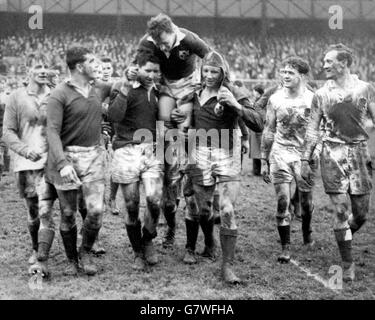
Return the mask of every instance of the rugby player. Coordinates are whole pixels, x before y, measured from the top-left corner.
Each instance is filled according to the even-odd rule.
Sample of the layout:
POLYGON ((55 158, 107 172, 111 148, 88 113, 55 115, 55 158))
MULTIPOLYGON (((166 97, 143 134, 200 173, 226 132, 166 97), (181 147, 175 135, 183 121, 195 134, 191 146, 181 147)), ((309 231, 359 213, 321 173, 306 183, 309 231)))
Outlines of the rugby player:
MULTIPOLYGON (((47 133, 49 148, 48 153, 47 172, 48 180, 52 182, 56 189, 60 203, 61 213, 60 231, 68 260, 65 274, 78 275, 77 229, 76 222, 77 198, 81 187, 87 211, 87 215, 83 222, 82 243, 79 250, 80 259, 84 272, 89 275, 97 274, 97 269, 90 252, 97 236, 102 223, 102 218, 104 207, 104 193, 105 153, 104 148, 100 146, 100 140, 102 117, 102 97, 98 94, 97 85, 93 86, 92 82, 97 77, 98 65, 95 57, 90 50, 83 47, 76 46, 66 50, 66 61, 71 74, 71 78, 58 85, 49 97, 47 111, 47 133)), ((104 97, 105 88, 104 85, 101 91, 104 97)))
MULTIPOLYGON (((192 105, 190 101, 184 98, 191 96, 195 88, 195 84, 199 82, 199 72, 196 61, 197 57, 202 58, 208 53, 209 47, 198 35, 186 29, 177 27, 168 16, 164 14, 160 14, 149 20, 147 33, 140 41, 138 48, 138 52, 149 52, 158 57, 160 61, 161 79, 161 84, 159 104, 159 119, 164 121, 166 128, 175 128, 170 118, 171 112, 176 106, 180 110, 188 115, 184 122, 179 125, 180 129, 186 132, 191 118, 192 105)), ((176 158, 175 161, 166 161, 165 166, 163 206, 164 215, 168 226, 163 245, 166 247, 173 245, 175 237, 176 223, 176 214, 184 169, 184 166, 176 158)), ((137 67, 129 67, 127 74, 129 79, 135 79, 137 67)), ((166 150, 169 146, 168 142, 165 144, 166 150)), ((189 201, 189 197, 185 200, 189 201)))
MULTIPOLYGON (((198 130, 195 135, 193 131, 189 130, 189 144, 192 143, 193 147, 189 152, 189 167, 188 174, 191 180, 198 209, 197 214, 193 215, 191 211, 187 211, 186 220, 186 234, 187 238, 186 251, 184 258, 184 263, 196 263, 195 248, 200 224, 205 238, 205 248, 202 255, 208 257, 215 258, 215 244, 213 235, 214 223, 212 207, 213 205, 215 185, 218 189, 221 220, 220 237, 222 252, 222 276, 224 281, 231 284, 242 282, 235 274, 231 267, 234 262, 234 258, 238 229, 235 219, 235 203, 239 190, 241 149, 240 151, 238 120, 242 119, 246 125, 255 132, 263 130, 263 120, 260 114, 255 110, 250 102, 247 94, 230 83, 228 65, 219 53, 213 51, 208 53, 202 62, 202 88, 196 92, 192 98, 193 107, 192 128, 198 130), (200 133, 207 134, 209 130, 217 132, 207 138, 207 146, 198 139, 200 133)), ((175 109, 172 113, 172 118, 181 111, 175 109)))
POLYGON ((308 181, 301 178, 301 152, 310 115, 313 92, 306 87, 307 76, 310 69, 308 63, 299 57, 290 57, 282 62, 281 78, 283 86, 270 97, 267 107, 265 128, 262 136, 261 149, 262 174, 265 182, 272 182, 276 191, 277 205, 276 221, 282 247, 282 251, 278 258, 279 263, 286 263, 290 261, 290 224, 291 216, 290 207, 291 183, 295 179, 301 198, 303 243, 312 247, 311 230, 311 220, 313 209, 312 197, 313 177, 308 181))
POLYGON ((164 168, 162 159, 157 159, 155 152, 156 132, 156 122, 158 118, 158 92, 155 86, 155 80, 160 74, 160 63, 158 57, 145 53, 139 53, 136 58, 138 70, 137 81, 132 83, 131 87, 123 86, 115 99, 111 102, 108 112, 109 120, 116 123, 115 138, 113 144, 114 153, 111 168, 111 174, 113 182, 118 183, 123 193, 127 210, 126 219, 126 225, 127 233, 135 255, 134 262, 132 266, 134 270, 144 270, 147 264, 154 265, 159 261, 153 245, 153 240, 157 234, 157 227, 160 211, 163 192, 163 182, 164 168), (142 226, 139 217, 140 187, 142 181, 145 191, 147 206, 142 226), (139 130, 147 133, 142 137, 138 134, 139 130))
MULTIPOLYGON (((5 108, 3 132, 3 140, 14 153, 14 169, 20 194, 25 200, 28 212, 28 227, 32 242, 33 253, 28 262, 33 265, 38 262, 41 266, 41 271, 44 276, 48 276, 47 258, 54 236, 54 222, 52 216, 52 207, 55 196, 53 187, 46 182, 44 168, 46 163, 48 146, 46 136, 46 108, 47 100, 50 90, 48 86, 48 76, 49 60, 42 55, 36 58, 27 58, 26 65, 28 72, 28 85, 18 89, 11 94, 5 108)), ((28 271, 33 272, 32 268, 28 271)))
POLYGON ((307 129, 302 166, 302 175, 307 181, 311 175, 310 161, 319 136, 319 130, 322 122, 322 132, 321 171, 324 188, 334 206, 335 214, 333 228, 343 264, 343 281, 351 281, 355 280, 355 266, 352 254, 352 235, 359 230, 366 220, 370 204, 370 193, 372 189, 372 165, 367 142, 369 138, 365 122, 370 118, 373 124, 375 120, 375 91, 372 85, 359 79, 356 75, 349 73, 354 57, 353 51, 343 44, 334 44, 329 47, 325 53, 323 66, 328 80, 323 87, 316 91, 312 102, 311 119, 307 129))

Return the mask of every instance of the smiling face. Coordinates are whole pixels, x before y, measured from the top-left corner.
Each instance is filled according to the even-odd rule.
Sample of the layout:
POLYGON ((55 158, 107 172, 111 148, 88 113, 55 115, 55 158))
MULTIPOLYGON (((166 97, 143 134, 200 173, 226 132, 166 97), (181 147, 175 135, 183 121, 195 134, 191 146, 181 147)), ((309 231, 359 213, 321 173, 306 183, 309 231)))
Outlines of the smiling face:
POLYGON ((109 62, 103 62, 102 65, 102 80, 104 81, 108 81, 111 77, 113 73, 113 68, 111 63, 109 62))
POLYGON ((331 51, 327 52, 324 58, 324 63, 323 67, 325 71, 326 75, 326 78, 329 79, 335 80, 342 76, 344 74, 346 67, 346 63, 348 63, 344 60, 340 61, 336 58, 338 53, 335 49, 331 51))
POLYGON ((223 77, 221 68, 207 65, 202 66, 202 75, 203 81, 207 88, 219 88, 223 77))
POLYGON ((47 63, 43 61, 36 61, 32 63, 32 64, 29 68, 29 78, 30 82, 33 82, 39 85, 44 85, 48 83, 49 81, 48 77, 49 67, 47 63))
POLYGON ((100 64, 98 63, 98 59, 92 54, 85 54, 85 59, 83 63, 78 63, 77 66, 77 70, 89 80, 93 80, 97 79, 100 72, 99 67, 100 69, 100 64))
POLYGON ((159 63, 156 63, 148 61, 144 65, 139 67, 138 72, 138 80, 146 87, 151 87, 158 78, 160 73, 160 67, 159 63))
POLYGON ((298 87, 302 81, 303 75, 298 72, 298 70, 289 65, 286 65, 282 70, 281 68, 280 74, 282 79, 282 83, 285 88, 293 89, 298 87))

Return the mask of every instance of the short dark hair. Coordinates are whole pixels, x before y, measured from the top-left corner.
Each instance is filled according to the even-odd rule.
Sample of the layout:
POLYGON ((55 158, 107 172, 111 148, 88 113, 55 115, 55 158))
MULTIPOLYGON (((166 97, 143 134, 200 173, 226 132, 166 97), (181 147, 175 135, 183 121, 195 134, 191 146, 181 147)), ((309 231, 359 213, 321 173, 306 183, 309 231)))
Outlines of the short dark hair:
POLYGON ((138 53, 135 59, 135 60, 139 67, 141 67, 148 63, 146 62, 151 62, 156 64, 160 64, 160 59, 156 56, 151 54, 145 53, 138 53))
POLYGON ((69 70, 75 70, 77 64, 79 63, 83 63, 86 59, 85 55, 87 54, 91 54, 92 52, 87 48, 80 46, 75 46, 70 48, 69 48, 66 53, 66 62, 68 66, 69 70))
POLYGON ((353 50, 341 43, 337 43, 339 44, 334 44, 329 46, 325 53, 325 54, 329 52, 330 51, 337 51, 337 60, 341 61, 345 60, 347 61, 347 65, 349 68, 352 64, 354 55, 353 50))
POLYGON ((291 56, 282 61, 282 66, 284 67, 288 65, 295 69, 301 74, 306 74, 311 70, 307 61, 297 56, 291 56))
POLYGON ((161 33, 165 32, 168 33, 172 33, 173 31, 173 23, 170 17, 162 13, 161 13, 156 16, 150 19, 147 24, 147 33, 155 40, 159 40, 160 38, 161 33))
POLYGON ((108 57, 103 57, 102 59, 101 57, 101 62, 104 63, 111 63, 112 65, 112 59, 108 57))

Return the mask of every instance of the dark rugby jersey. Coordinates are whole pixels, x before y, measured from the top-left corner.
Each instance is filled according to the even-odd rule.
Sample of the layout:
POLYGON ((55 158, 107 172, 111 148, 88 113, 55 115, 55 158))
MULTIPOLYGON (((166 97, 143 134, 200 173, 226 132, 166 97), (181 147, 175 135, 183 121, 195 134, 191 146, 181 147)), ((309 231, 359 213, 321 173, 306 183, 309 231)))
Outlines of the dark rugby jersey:
POLYGON ((178 28, 176 45, 171 51, 169 57, 157 47, 149 35, 147 34, 141 39, 138 48, 138 52, 146 51, 152 53, 160 59, 160 64, 161 72, 166 79, 171 80, 178 80, 192 74, 196 67, 196 56, 203 58, 209 51, 208 45, 194 33, 188 30, 182 28, 178 28))
MULTIPOLYGON (((233 148, 233 140, 234 128, 239 130, 238 121, 240 117, 237 112, 229 106, 224 106, 223 114, 215 114, 215 107, 218 103, 217 96, 212 97, 201 106, 199 100, 198 94, 195 94, 193 101, 193 111, 192 128, 197 130, 202 129, 207 132, 212 129, 216 129, 218 134, 218 139, 212 139, 208 134, 207 141, 207 146, 218 148, 226 147, 228 145, 231 151, 233 148), (227 141, 222 139, 228 139, 227 141)), ((259 132, 263 130, 263 120, 261 115, 254 108, 247 97, 241 97, 238 101, 243 107, 243 116, 242 118, 246 126, 256 132, 259 132)))
POLYGON ((153 141, 156 141, 156 124, 158 113, 158 103, 157 92, 153 87, 149 93, 148 90, 142 86, 138 86, 137 88, 131 88, 127 96, 125 96, 121 91, 111 103, 108 109, 108 116, 109 120, 114 122, 115 132, 115 138, 112 146, 114 150, 122 147, 128 144, 138 144, 142 142, 141 140, 134 139, 134 133, 139 129, 147 130, 152 133, 153 141))
POLYGON ((102 114, 102 97, 98 90, 98 87, 92 87, 87 98, 80 93, 69 83, 63 82, 56 87, 52 92, 49 99, 47 107, 47 135, 49 144, 48 167, 50 168, 55 167, 58 171, 69 163, 64 154, 64 148, 68 146, 78 146, 87 147, 99 145, 100 141, 102 114))

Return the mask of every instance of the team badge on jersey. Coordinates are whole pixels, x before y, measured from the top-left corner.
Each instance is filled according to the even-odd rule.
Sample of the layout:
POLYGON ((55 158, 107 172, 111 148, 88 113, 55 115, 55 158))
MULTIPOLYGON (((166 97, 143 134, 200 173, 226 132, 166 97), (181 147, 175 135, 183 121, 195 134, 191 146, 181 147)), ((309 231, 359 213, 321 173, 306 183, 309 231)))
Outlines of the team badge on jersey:
POLYGON ((190 53, 190 51, 188 50, 179 50, 179 57, 181 60, 185 60, 189 57, 190 53))

